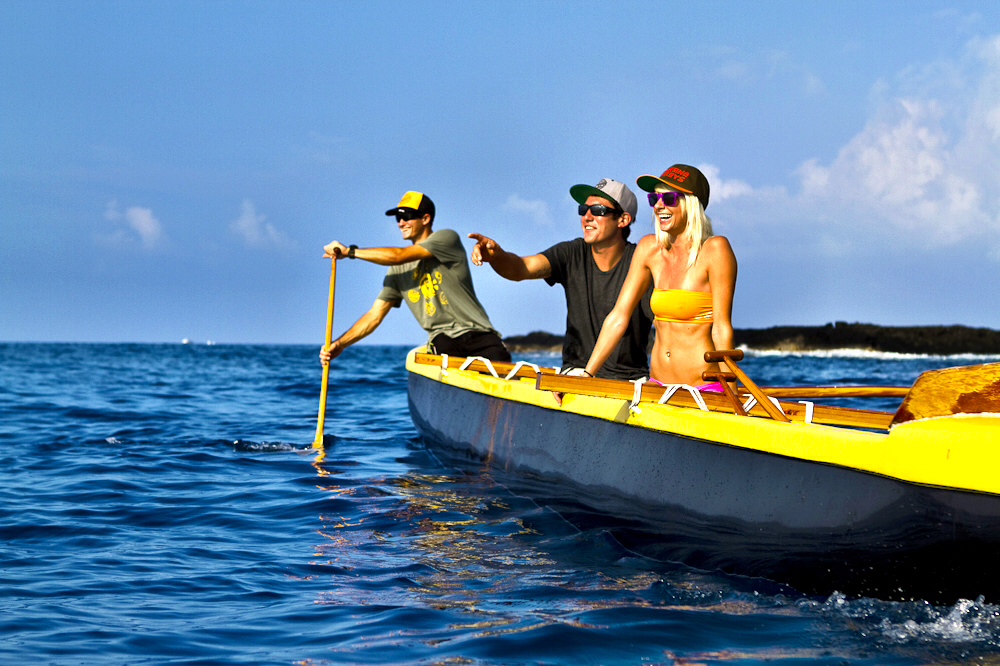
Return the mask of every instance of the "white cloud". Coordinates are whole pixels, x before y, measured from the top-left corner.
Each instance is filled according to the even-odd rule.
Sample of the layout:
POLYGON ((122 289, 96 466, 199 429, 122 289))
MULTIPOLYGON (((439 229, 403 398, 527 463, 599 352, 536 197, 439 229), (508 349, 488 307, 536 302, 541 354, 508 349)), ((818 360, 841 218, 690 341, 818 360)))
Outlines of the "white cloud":
POLYGON ((814 158, 803 163, 796 172, 799 175, 804 195, 815 196, 822 192, 826 191, 829 185, 830 177, 830 169, 820 165, 818 160, 814 158))
POLYGON ((994 141, 1000 140, 1000 105, 999 107, 987 111, 985 115, 986 127, 990 132, 994 141))
POLYGON ((335 164, 341 158, 346 147, 347 141, 344 137, 324 134, 314 131, 310 131, 307 136, 305 145, 295 147, 298 152, 307 159, 325 165, 335 164))
POLYGON ((137 232, 140 237, 144 247, 148 249, 157 245, 160 241, 163 235, 161 223, 153 216, 151 209, 135 207, 131 207, 126 212, 126 218, 130 227, 137 232))
POLYGON ((536 225, 545 226, 549 226, 553 223, 549 207, 546 202, 539 200, 526 200, 515 194, 508 197, 501 209, 505 212, 523 215, 533 220, 536 225))
POLYGON ((823 95, 827 92, 826 87, 821 79, 816 75, 810 72, 806 71, 803 74, 803 89, 807 96, 819 96, 823 95))
POLYGON ((289 248, 294 246, 293 242, 271 224, 265 222, 266 216, 258 213, 254 204, 250 199, 242 201, 242 215, 230 224, 230 230, 240 236, 246 244, 251 247, 280 248, 289 248))
POLYGON ((110 200, 107 205, 105 211, 105 219, 125 227, 121 228, 110 234, 104 235, 100 240, 106 244, 122 247, 138 242, 146 249, 152 249, 163 244, 165 237, 162 225, 154 215, 151 209, 134 206, 127 209, 122 213, 116 200, 110 200))
POLYGON ((818 235, 816 247, 822 256, 829 258, 849 259, 856 250, 855 245, 850 238, 846 238, 842 236, 825 233, 818 235))
POLYGON ((826 94, 826 88, 821 78, 816 74, 808 69, 788 52, 776 50, 766 54, 766 60, 769 64, 767 71, 767 78, 775 80, 787 80, 797 82, 802 92, 806 95, 812 97, 820 96, 826 94))
POLYGON ((110 200, 106 206, 105 213, 105 219, 112 221, 117 221, 121 219, 121 214, 118 208, 118 204, 117 200, 110 200))
POLYGON ((970 42, 964 57, 956 62, 940 62, 902 72, 896 82, 880 82, 875 89, 875 110, 864 127, 840 151, 829 165, 812 158, 802 164, 797 171, 801 185, 801 202, 816 210, 851 212, 831 222, 847 232, 875 222, 921 243, 953 243, 978 239, 997 245, 1000 241, 1000 48, 1000 37, 970 42))
POLYGON ((821 78, 787 52, 778 50, 768 50, 745 53, 733 48, 708 49, 705 53, 706 61, 711 63, 710 76, 716 79, 746 86, 750 86, 766 81, 779 82, 785 85, 797 87, 806 97, 818 97, 826 94, 827 90, 821 78))
POLYGON ((717 166, 706 164, 698 165, 698 167, 709 181, 710 187, 710 203, 724 201, 728 199, 751 195, 755 192, 750 185, 740 180, 723 180, 719 175, 720 171, 717 166))
POLYGON ((748 82, 751 77, 752 70, 748 64, 744 62, 733 60, 723 62, 716 66, 715 71, 715 76, 720 79, 738 82, 748 82))

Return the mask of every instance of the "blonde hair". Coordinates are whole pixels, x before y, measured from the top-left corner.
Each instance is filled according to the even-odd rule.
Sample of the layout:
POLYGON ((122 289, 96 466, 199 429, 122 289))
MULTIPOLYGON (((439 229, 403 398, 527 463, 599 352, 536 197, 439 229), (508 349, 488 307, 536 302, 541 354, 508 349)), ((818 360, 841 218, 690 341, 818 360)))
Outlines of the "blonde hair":
MULTIPOLYGON (((696 261, 701 248, 705 241, 713 235, 711 220, 705 213, 704 209, 698 197, 690 194, 684 194, 682 206, 686 224, 685 229, 678 239, 689 238, 691 242, 691 248, 687 268, 693 266, 696 261)), ((661 231, 655 209, 653 213, 654 230, 657 242, 664 248, 669 247, 670 243, 669 233, 661 231)))

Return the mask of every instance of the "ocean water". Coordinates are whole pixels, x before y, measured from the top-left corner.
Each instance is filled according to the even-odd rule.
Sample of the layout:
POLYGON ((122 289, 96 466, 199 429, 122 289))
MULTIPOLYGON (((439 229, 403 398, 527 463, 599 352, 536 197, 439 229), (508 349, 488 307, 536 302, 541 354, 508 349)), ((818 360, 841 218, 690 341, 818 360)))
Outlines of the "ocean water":
MULTIPOLYGON (((738 578, 643 557, 623 547, 605 527, 582 526, 511 488, 490 469, 456 469, 438 459, 418 439, 407 410, 405 347, 354 347, 332 367, 326 450, 312 450, 321 376, 316 346, 0 344, 0 664, 905 664, 1000 663, 1000 599, 968 599, 949 606, 843 596, 809 597, 772 581, 738 578)), ((924 370, 996 359, 830 353, 807 355, 751 354, 742 365, 760 384, 909 384, 924 370)), ((552 366, 556 357, 522 357, 552 366)))

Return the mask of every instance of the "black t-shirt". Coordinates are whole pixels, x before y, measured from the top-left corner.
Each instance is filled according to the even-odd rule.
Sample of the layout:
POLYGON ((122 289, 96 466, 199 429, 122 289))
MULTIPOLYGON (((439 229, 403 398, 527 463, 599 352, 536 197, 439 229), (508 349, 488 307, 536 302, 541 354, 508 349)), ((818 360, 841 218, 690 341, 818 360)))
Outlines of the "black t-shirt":
MULTIPOLYGON (((565 290, 567 309, 566 332, 563 347, 563 367, 585 367, 593 350, 605 318, 614 307, 628 272, 636 245, 627 242, 624 254, 616 266, 607 272, 602 272, 596 265, 590 248, 581 237, 557 244, 540 253, 550 261, 552 272, 546 281, 549 285, 562 284, 565 290)), ((648 359, 646 351, 654 316, 649 308, 651 288, 634 312, 624 337, 598 373, 599 377, 617 379, 636 379, 648 375, 648 359)))

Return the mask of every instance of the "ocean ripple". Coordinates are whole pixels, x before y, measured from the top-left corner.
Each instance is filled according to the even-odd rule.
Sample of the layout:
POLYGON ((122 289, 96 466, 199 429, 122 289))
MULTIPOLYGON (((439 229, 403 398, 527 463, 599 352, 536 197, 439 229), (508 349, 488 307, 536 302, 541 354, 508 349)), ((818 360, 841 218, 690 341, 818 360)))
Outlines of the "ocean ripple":
MULTIPOLYGON (((161 345, 0 345, 0 663, 95 664, 154 663, 270 664, 453 663, 497 664, 738 663, 900 664, 994 662, 1000 658, 1000 610, 993 600, 965 600, 948 607, 834 595, 822 598, 805 596, 777 582, 734 577, 647 557, 618 537, 624 527, 586 513, 568 494, 533 486, 543 482, 436 458, 418 440, 407 407, 404 347, 350 348, 334 363, 324 444, 313 449, 320 375, 314 346, 161 345)), ((762 384, 907 383, 924 370, 953 363, 949 359, 852 356, 797 357, 750 354, 744 365, 762 384)))

